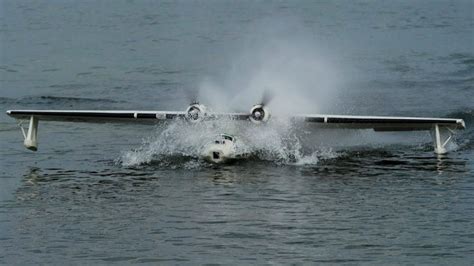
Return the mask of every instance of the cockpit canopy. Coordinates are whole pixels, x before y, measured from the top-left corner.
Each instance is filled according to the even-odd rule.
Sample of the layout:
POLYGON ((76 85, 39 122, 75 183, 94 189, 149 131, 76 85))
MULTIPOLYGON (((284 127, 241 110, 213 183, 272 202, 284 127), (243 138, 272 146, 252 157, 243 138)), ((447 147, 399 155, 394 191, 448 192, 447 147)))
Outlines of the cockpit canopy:
POLYGON ((213 142, 216 144, 225 144, 226 141, 235 142, 235 137, 231 135, 227 134, 220 134, 218 138, 213 142))
POLYGON ((227 134, 220 134, 221 138, 227 140, 234 142, 235 141, 235 137, 231 135, 227 134))

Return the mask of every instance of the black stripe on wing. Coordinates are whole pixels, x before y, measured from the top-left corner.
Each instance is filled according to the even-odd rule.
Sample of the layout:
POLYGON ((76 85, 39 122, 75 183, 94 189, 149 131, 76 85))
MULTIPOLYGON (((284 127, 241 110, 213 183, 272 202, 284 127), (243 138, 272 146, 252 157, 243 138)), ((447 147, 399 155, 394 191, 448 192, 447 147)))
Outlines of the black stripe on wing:
POLYGON ((24 111, 10 111, 9 114, 14 117, 26 117, 35 116, 58 117, 78 117, 101 118, 134 118, 134 112, 119 112, 115 113, 107 112, 99 112, 101 111, 96 112, 64 111, 30 111, 26 110, 24 111))
POLYGON ((434 119, 412 118, 349 118, 327 117, 327 123, 356 123, 379 124, 385 124, 389 123, 398 124, 451 124, 456 124, 458 121, 451 119, 434 119))
POLYGON ((368 116, 367 117, 361 116, 345 116, 323 115, 310 115, 308 116, 302 116, 305 122, 319 124, 324 127, 353 128, 358 129, 371 128, 377 131, 396 131, 419 130, 426 130, 431 129, 435 124, 461 129, 465 127, 464 123, 461 119, 439 118, 429 118, 407 117, 381 117, 376 116, 372 117, 368 116))
POLYGON ((11 111, 7 111, 7 114, 17 119, 28 119, 32 116, 36 116, 39 120, 50 121, 93 122, 113 122, 120 121, 124 122, 143 121, 155 122, 161 120, 180 118, 185 118, 185 113, 174 112, 132 111, 79 111, 81 110, 76 111, 60 110, 56 111, 50 110, 13 110, 11 111))

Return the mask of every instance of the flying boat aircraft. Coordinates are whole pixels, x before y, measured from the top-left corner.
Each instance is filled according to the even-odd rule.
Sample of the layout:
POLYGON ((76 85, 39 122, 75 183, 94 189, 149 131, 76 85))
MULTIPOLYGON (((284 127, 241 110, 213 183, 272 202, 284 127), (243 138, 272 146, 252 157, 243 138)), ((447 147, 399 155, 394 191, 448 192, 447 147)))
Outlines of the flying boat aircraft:
MULTIPOLYGON (((95 110, 9 110, 5 113, 20 121, 20 125, 24 138, 24 145, 27 149, 36 151, 38 147, 38 126, 40 121, 88 122, 93 123, 156 123, 173 120, 184 120, 190 123, 198 123, 211 120, 226 119, 243 121, 260 127, 272 122, 272 117, 268 106, 268 97, 264 97, 260 103, 253 106, 248 113, 228 113, 208 112, 206 106, 197 102, 190 104, 185 111, 141 111, 95 110), (29 126, 26 131, 21 125, 21 121, 29 120, 29 126)), ((382 132, 395 131, 431 131, 435 153, 440 155, 448 152, 447 146, 451 142, 455 130, 464 129, 466 125, 462 119, 448 118, 406 117, 380 116, 329 115, 322 114, 297 114, 288 118, 298 126, 311 126, 313 134, 328 128, 349 129, 371 129, 382 132)), ((235 159, 244 158, 249 154, 238 154, 235 149, 237 140, 236 136, 221 133, 215 141, 207 145, 202 154, 202 158, 215 163, 221 163, 235 159)))

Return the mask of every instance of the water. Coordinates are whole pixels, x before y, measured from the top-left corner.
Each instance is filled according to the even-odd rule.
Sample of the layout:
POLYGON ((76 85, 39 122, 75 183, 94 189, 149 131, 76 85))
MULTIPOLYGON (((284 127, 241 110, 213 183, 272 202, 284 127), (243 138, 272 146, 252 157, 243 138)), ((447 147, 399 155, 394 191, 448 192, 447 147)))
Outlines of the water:
POLYGON ((293 112, 316 112, 340 114, 431 116, 464 118, 468 128, 457 135, 454 150, 445 156, 434 156, 428 133, 322 132, 309 136, 283 124, 263 130, 242 127, 234 123, 202 124, 190 128, 179 122, 156 126, 136 125, 40 123, 39 151, 33 154, 22 147, 22 137, 15 120, 0 114, 0 262, 7 264, 57 264, 66 261, 74 264, 120 262, 124 263, 219 264, 277 263, 422 264, 471 264, 474 258, 474 167, 473 160, 474 74, 473 5, 471 1, 326 2, 204 2, 90 1, 72 2, 0 1, 1 58, 0 63, 0 110, 27 108, 50 109, 131 109, 184 110, 193 96, 219 111, 248 111, 267 88, 277 95, 270 106, 274 114, 284 115, 293 112), (253 154, 251 159, 227 165, 211 165, 196 158, 203 143, 223 131, 237 131, 253 154))

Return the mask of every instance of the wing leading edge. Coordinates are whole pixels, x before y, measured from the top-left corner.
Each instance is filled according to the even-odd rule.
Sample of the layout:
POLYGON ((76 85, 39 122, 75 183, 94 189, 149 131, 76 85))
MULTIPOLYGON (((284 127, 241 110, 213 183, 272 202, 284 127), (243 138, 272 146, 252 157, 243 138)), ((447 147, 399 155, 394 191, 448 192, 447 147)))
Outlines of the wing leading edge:
POLYGON ((6 113, 15 119, 26 120, 33 116, 42 121, 53 121, 76 122, 90 122, 94 123, 117 122, 155 122, 158 120, 174 119, 178 117, 185 117, 185 112, 150 111, 109 111, 87 110, 11 110, 6 113))
POLYGON ((465 129, 465 124, 462 119, 442 118, 409 117, 374 116, 357 116, 335 115, 303 115, 296 118, 303 119, 306 123, 316 124, 321 127, 334 128, 368 129, 373 129, 376 131, 402 131, 425 130, 432 130, 435 125, 446 127, 453 129, 465 129))

